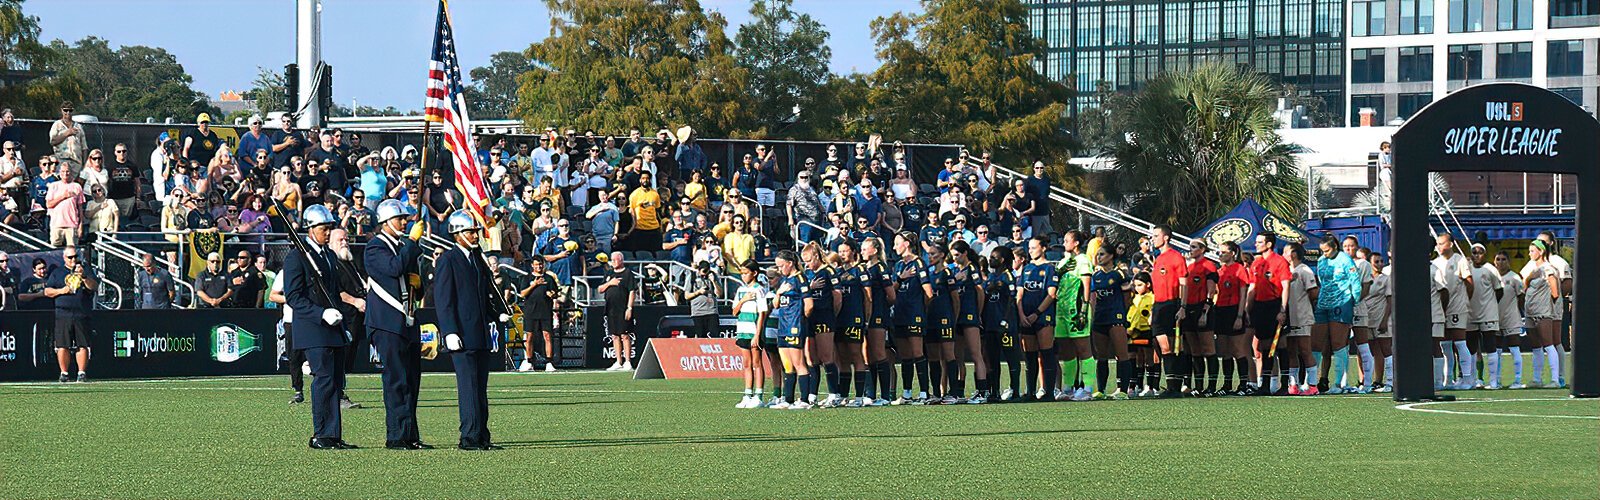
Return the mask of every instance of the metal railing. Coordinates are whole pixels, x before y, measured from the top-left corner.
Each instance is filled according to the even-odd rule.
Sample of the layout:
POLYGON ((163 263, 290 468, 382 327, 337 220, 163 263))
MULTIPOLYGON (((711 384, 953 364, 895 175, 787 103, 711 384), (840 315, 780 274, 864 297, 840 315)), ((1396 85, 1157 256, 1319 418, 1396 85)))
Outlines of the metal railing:
MULTIPOLYGON (((1051 186, 1049 199, 1137 233, 1148 236, 1152 234, 1155 224, 1114 208, 1076 194, 1059 187, 1051 186)), ((997 176, 1006 178, 1008 183, 1013 179, 1025 179, 1029 176, 1000 165, 994 164, 997 176)), ((1173 245, 1183 250, 1188 249, 1194 239, 1182 234, 1172 233, 1171 238, 1173 245)), ((991 185, 1000 185, 1000 179, 991 179, 991 185)))
POLYGON ((829 231, 829 229, 817 224, 806 221, 797 221, 792 235, 795 245, 795 250, 798 251, 806 244, 799 237, 799 230, 800 226, 810 226, 825 234, 829 231))
MULTIPOLYGON (((152 255, 158 265, 163 266, 171 272, 180 268, 173 261, 163 258, 159 253, 142 250, 109 234, 104 234, 96 240, 95 247, 102 271, 109 269, 104 260, 105 255, 112 256, 122 261, 136 271, 129 277, 132 288, 137 289, 136 270, 143 264, 142 259, 144 255, 152 255)), ((194 285, 183 279, 172 279, 173 284, 178 288, 186 292, 187 300, 172 305, 177 308, 193 308, 198 301, 197 290, 194 285)), ((174 272, 174 278, 180 273, 174 272)))
POLYGON ((14 243, 26 251, 38 251, 53 248, 49 243, 34 236, 16 227, 2 223, 0 223, 0 236, 14 243))
POLYGON ((121 309, 123 302, 123 290, 121 286, 110 280, 103 279, 99 281, 101 285, 109 285, 114 292, 110 296, 109 301, 100 299, 106 295, 103 288, 96 290, 96 303, 100 305, 103 309, 121 309))

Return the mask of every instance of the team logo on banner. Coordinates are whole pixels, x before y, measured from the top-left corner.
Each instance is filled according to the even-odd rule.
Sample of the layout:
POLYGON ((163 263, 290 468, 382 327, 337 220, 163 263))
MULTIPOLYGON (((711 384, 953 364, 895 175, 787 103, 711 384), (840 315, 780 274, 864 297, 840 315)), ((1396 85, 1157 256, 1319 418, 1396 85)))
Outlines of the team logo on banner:
POLYGON ((1226 243, 1242 243, 1246 237, 1252 233, 1252 226, 1248 221, 1238 218, 1232 218, 1217 223, 1201 237, 1213 248, 1220 248, 1226 243))
POLYGON ((223 239, 220 233, 216 231, 195 231, 190 234, 190 257, 188 274, 191 279, 196 278, 200 272, 206 268, 206 258, 209 253, 215 252, 219 254, 223 254, 223 239))
POLYGON ((146 357, 156 354, 166 354, 194 352, 196 343, 193 337, 157 333, 153 334, 143 335, 127 331, 115 331, 114 357, 146 357))
POLYGON ((234 362, 259 349, 256 335, 234 324, 220 324, 211 329, 211 357, 216 361, 227 363, 234 362))
POLYGON ((1287 223, 1280 218, 1272 214, 1268 214, 1263 217, 1262 222, 1263 227, 1276 235, 1279 240, 1301 243, 1304 243, 1304 238, 1300 229, 1293 225, 1287 223))
POLYGON ((429 323, 419 326, 419 332, 421 347, 421 358, 428 360, 432 360, 437 358, 439 353, 438 340, 438 333, 436 324, 429 323))

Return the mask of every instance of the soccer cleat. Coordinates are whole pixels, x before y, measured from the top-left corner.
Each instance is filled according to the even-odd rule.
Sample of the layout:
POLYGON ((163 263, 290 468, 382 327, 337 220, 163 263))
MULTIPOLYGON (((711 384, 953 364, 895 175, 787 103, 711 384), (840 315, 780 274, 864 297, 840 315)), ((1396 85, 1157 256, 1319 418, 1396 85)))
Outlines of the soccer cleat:
POLYGON ((1296 396, 1301 395, 1302 391, 1298 385, 1291 385, 1287 388, 1287 395, 1296 396))
MULTIPOLYGON (((791 404, 785 401, 781 401, 768 405, 767 408, 772 409, 781 410, 785 410, 791 408, 791 404)), ((804 404, 802 402, 795 404, 804 404)))
POLYGON ((857 398, 850 398, 844 402, 841 406, 851 408, 858 408, 862 407, 861 399, 857 398))
POLYGON ((1499 390, 1502 388, 1496 383, 1491 383, 1491 384, 1480 387, 1481 389, 1486 390, 1499 390))
POLYGON ((988 402, 988 400, 985 395, 980 394, 973 397, 967 400, 967 404, 984 404, 988 402))
POLYGON ((1315 396, 1320 394, 1320 391, 1317 386, 1314 385, 1305 387, 1301 390, 1300 395, 1305 396, 1315 396))
POLYGON ((299 404, 304 402, 304 394, 300 391, 296 391, 291 398, 290 403, 291 405, 295 404, 299 404))
POLYGON ((1034 392, 1033 397, 1034 400, 1041 400, 1045 398, 1045 393, 1043 387, 1034 392))
POLYGON ((951 405, 958 404, 960 400, 950 395, 947 395, 940 399, 938 404, 945 405, 951 405))
POLYGON ((1394 389, 1389 385, 1386 384, 1374 389, 1374 392, 1379 393, 1390 393, 1394 389))
POLYGON ((924 406, 930 404, 929 400, 924 394, 919 394, 917 398, 911 400, 909 404, 913 406, 924 406))
POLYGON ((775 396, 763 404, 757 406, 766 409, 784 402, 782 398, 777 396, 775 396))
POLYGON ((1016 396, 1016 392, 1009 388, 1003 390, 1000 396, 1000 401, 1005 402, 1013 402, 1016 396))
POLYGON ((893 403, 887 400, 882 398, 877 399, 873 400, 870 406, 877 407, 885 406, 893 403))
POLYGON ((556 367, 551 363, 546 363, 545 366, 544 371, 548 373, 555 372, 557 371, 556 367))
POLYGON ((1061 389, 1056 389, 1052 398, 1056 401, 1066 401, 1071 400, 1072 394, 1061 389))
POLYGON ((1072 393, 1070 400, 1078 402, 1089 401, 1093 399, 1090 392, 1086 389, 1080 388, 1072 393))
POLYGON ((821 402, 815 405, 821 408, 835 408, 840 406, 843 401, 839 395, 835 394, 829 394, 821 402))
POLYGON ((86 372, 80 371, 77 373, 76 382, 79 383, 87 383, 87 377, 86 372))
POLYGON ((811 404, 803 401, 800 401, 788 406, 787 410, 788 409, 795 410, 806 410, 815 407, 811 404))
POLYGON ((1514 390, 1526 389, 1529 387, 1525 384, 1519 383, 1514 383, 1506 388, 1514 390))
POLYGON ((1113 393, 1108 396, 1109 399, 1119 401, 1124 401, 1129 399, 1128 394, 1119 389, 1113 393))
POLYGON ((909 403, 910 401, 903 397, 901 397, 889 402, 890 406, 899 406, 904 405, 909 403))
POLYGON ((1343 394, 1347 391, 1341 387, 1331 387, 1325 394, 1332 395, 1338 395, 1343 394))
POLYGON ((735 405, 735 409, 747 409, 751 407, 750 405, 751 401, 749 396, 745 396, 739 403, 735 405))
POLYGON ((1137 397, 1142 398, 1147 398, 1155 396, 1157 393, 1153 388, 1149 387, 1145 387, 1142 391, 1137 394, 1137 397))
POLYGON ((1107 394, 1101 391, 1097 390, 1090 395, 1092 400, 1109 400, 1110 398, 1107 394))
POLYGON ((523 360, 519 365, 516 370, 518 372, 529 372, 533 370, 533 366, 531 362, 527 360, 523 360))

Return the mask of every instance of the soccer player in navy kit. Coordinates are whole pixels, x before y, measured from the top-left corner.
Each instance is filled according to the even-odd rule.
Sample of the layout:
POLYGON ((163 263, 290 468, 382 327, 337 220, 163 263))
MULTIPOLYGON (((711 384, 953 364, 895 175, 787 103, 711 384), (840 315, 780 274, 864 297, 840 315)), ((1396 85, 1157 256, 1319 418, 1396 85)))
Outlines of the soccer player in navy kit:
POLYGON ((1092 311, 1091 339, 1096 358, 1099 362, 1098 391, 1104 393, 1107 377, 1106 360, 1116 359, 1117 390, 1107 395, 1113 400, 1126 400, 1134 385, 1136 375, 1128 345, 1128 294, 1132 286, 1131 278, 1122 270, 1117 268, 1110 248, 1102 247, 1095 256, 1096 269, 1091 278, 1090 306, 1092 311))
MULTIPOLYGON (((800 275, 807 285, 807 297, 814 304, 806 311, 807 335, 814 340, 806 348, 808 366, 812 368, 820 366, 826 378, 829 392, 828 397, 822 400, 822 406, 833 406, 839 404, 839 377, 835 349, 835 333, 832 328, 835 321, 834 297, 832 291, 835 280, 835 269, 826 263, 820 244, 809 243, 801 251, 800 256, 806 268, 800 275)), ((800 389, 808 403, 816 403, 818 380, 813 376, 807 385, 802 385, 800 389)))
POLYGON ((1057 291, 1053 264, 1045 258, 1046 243, 1042 237, 1035 237, 1028 240, 1029 263, 1024 266, 1018 282, 1017 300, 1022 342, 1026 366, 1027 391, 1024 395, 1024 401, 1039 400, 1054 393, 1055 381, 1059 379, 1059 365, 1054 347, 1053 314, 1057 291), (1045 387, 1037 389, 1037 382, 1042 367, 1045 387))
POLYGON ((895 251, 901 258, 894 266, 895 296, 894 308, 895 340, 896 350, 901 360, 902 395, 891 404, 923 404, 927 398, 929 365, 925 356, 923 339, 926 316, 927 299, 924 283, 928 278, 925 264, 915 252, 916 236, 909 232, 903 232, 896 238, 895 251), (911 377, 914 372, 920 391, 914 399, 911 394, 911 377))
POLYGON ((999 384, 999 359, 1004 359, 1008 368, 1010 386, 1004 393, 985 395, 992 399, 997 398, 1002 402, 1013 402, 1020 389, 1021 362, 1018 333, 1017 309, 1015 303, 1017 289, 1012 271, 1014 258, 1010 248, 1000 247, 992 251, 988 261, 990 268, 984 286, 986 297, 982 313, 982 324, 984 339, 985 358, 988 362, 988 374, 991 390, 999 384))
POLYGON ((782 358, 784 373, 783 388, 784 400, 770 408, 779 409, 808 409, 812 406, 805 401, 796 399, 796 389, 798 385, 810 383, 811 373, 805 364, 805 345, 807 341, 805 317, 814 308, 814 301, 809 295, 806 285, 797 268, 797 257, 792 251, 784 250, 777 255, 776 266, 783 277, 774 283, 775 295, 771 314, 778 319, 777 345, 782 358))
POLYGON ((884 259, 884 244, 880 238, 868 238, 862 245, 862 277, 871 305, 864 355, 869 365, 869 371, 875 379, 876 398, 871 402, 875 407, 888 404, 886 398, 894 395, 893 375, 893 365, 889 360, 887 348, 890 327, 892 323, 892 306, 894 302, 895 287, 884 259))
POLYGON ((954 338, 956 311, 953 310, 952 291, 955 287, 955 279, 948 263, 946 249, 941 245, 926 245, 928 260, 925 274, 929 277, 922 283, 927 298, 927 327, 924 331, 924 344, 930 352, 929 369, 934 398, 929 400, 929 404, 954 404, 958 401, 949 390, 955 386, 955 372, 952 363, 955 359, 954 338))
MULTIPOLYGON (((955 266, 955 280, 959 291, 956 302, 958 306, 956 319, 958 351, 964 352, 974 363, 974 398, 967 399, 967 403, 980 404, 987 402, 987 395, 990 389, 989 365, 992 361, 983 351, 981 339, 981 314, 986 298, 983 287, 984 276, 977 263, 979 256, 965 240, 951 243, 951 253, 955 266)), ((955 369, 960 381, 956 396, 960 398, 964 397, 965 381, 965 364, 959 355, 955 363, 955 369)))
POLYGON ((838 376, 840 385, 839 394, 847 399, 846 405, 852 407, 870 405, 868 373, 864 362, 863 343, 865 339, 868 320, 867 315, 872 306, 864 285, 864 273, 854 241, 845 241, 838 244, 835 256, 839 262, 834 274, 833 299, 836 303, 835 339, 837 343, 835 351, 840 369, 838 376), (850 382, 854 379, 858 398, 852 399, 848 397, 850 382))

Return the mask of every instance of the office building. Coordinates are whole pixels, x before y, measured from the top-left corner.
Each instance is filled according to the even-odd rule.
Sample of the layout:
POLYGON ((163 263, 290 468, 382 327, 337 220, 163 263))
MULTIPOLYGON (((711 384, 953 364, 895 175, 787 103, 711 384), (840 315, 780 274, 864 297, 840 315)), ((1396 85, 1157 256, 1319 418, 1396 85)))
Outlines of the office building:
POLYGON ((1035 36, 1044 41, 1048 48, 1039 68, 1050 77, 1075 84, 1079 92, 1068 113, 1097 106, 1101 87, 1120 92, 1134 90, 1163 71, 1181 69, 1210 58, 1249 66, 1283 84, 1294 86, 1298 92, 1321 99, 1333 122, 1318 125, 1336 125, 1343 122, 1347 103, 1345 95, 1345 0, 1211 0, 1189 1, 1113 0, 1064 1, 1060 0, 1023 0, 1029 7, 1028 21, 1035 36))
POLYGON ((1408 118, 1421 108, 1452 91, 1471 84, 1495 81, 1521 82, 1548 88, 1594 112, 1600 80, 1596 65, 1600 35, 1600 0, 1352 0, 1349 5, 1349 20, 1348 114, 1351 125, 1359 125, 1359 109, 1372 108, 1375 125, 1408 118))

